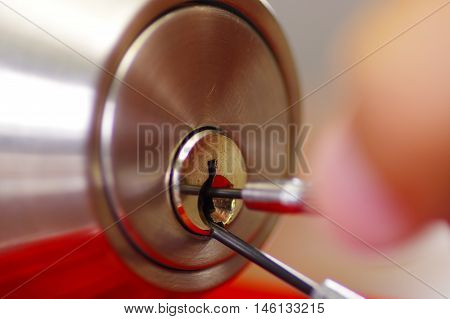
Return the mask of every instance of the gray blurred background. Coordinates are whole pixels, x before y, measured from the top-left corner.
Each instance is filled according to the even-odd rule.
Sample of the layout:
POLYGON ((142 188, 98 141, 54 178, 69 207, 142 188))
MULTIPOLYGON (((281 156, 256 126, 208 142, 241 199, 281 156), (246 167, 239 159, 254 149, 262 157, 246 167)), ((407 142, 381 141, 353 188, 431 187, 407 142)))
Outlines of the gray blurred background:
MULTIPOLYGON (((336 238, 327 232, 327 221, 320 218, 303 216, 284 218, 279 225, 278 230, 266 247, 269 252, 300 271, 318 280, 330 277, 366 295, 377 297, 438 298, 442 297, 427 284, 448 296, 450 295, 450 238, 447 225, 436 223, 403 245, 394 249, 383 251, 384 254, 406 269, 406 271, 377 253, 353 249, 342 243, 336 242, 336 238)), ((337 37, 343 26, 363 9, 367 10, 372 5, 381 3, 386 0, 270 0, 269 2, 285 31, 296 59, 298 72, 301 82, 303 96, 311 92, 348 66, 336 64, 334 59, 337 37)), ((303 101, 303 121, 312 125, 314 134, 323 126, 325 116, 335 110, 333 103, 333 91, 339 83, 333 83, 303 101)), ((260 270, 255 266, 251 266, 242 274, 246 277, 273 282, 271 276, 260 270)))

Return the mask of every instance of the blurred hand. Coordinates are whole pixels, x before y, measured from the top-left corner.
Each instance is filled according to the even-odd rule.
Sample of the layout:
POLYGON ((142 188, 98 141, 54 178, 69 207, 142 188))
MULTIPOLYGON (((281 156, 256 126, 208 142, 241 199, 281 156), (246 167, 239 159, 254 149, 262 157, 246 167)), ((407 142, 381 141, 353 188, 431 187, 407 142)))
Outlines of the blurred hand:
POLYGON ((365 60, 344 77, 345 89, 340 93, 345 97, 339 113, 318 142, 314 160, 315 189, 319 210, 351 232, 372 244, 394 243, 410 235, 429 222, 436 219, 450 220, 450 4, 423 21, 418 22, 446 1, 402 1, 398 0, 360 17, 359 21, 353 25, 350 41, 342 44, 344 57, 350 65, 404 31, 400 36, 365 60), (417 23, 415 27, 405 30, 417 23))

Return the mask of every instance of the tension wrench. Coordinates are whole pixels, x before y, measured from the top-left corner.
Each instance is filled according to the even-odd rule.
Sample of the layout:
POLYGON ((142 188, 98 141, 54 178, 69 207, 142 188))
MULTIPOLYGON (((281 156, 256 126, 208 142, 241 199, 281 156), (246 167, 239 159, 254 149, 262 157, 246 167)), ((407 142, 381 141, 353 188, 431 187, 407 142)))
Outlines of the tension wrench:
POLYGON ((247 184, 244 189, 222 188, 215 188, 211 186, 216 173, 216 161, 212 160, 207 162, 209 177, 201 187, 188 185, 181 186, 181 193, 199 196, 198 205, 199 210, 204 214, 211 228, 211 237, 220 242, 242 256, 253 262, 310 297, 318 299, 361 298, 361 296, 331 279, 327 279, 320 284, 300 273, 268 254, 254 247, 230 232, 219 222, 214 222, 210 215, 215 209, 213 202, 213 197, 224 198, 243 199, 247 207, 262 210, 274 212, 299 212, 303 211, 302 201, 304 192, 304 185, 300 180, 294 179, 283 182, 281 187, 267 183, 259 183, 247 184))

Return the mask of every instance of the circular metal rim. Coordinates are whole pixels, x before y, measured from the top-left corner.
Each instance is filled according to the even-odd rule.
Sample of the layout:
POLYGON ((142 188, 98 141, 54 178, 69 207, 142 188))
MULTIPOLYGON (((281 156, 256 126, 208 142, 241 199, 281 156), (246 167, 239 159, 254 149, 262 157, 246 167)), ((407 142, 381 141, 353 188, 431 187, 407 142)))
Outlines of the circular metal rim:
POLYGON ((192 131, 178 145, 174 154, 173 153, 171 164, 166 175, 166 182, 169 187, 169 198, 172 209, 178 220, 184 228, 193 234, 207 236, 211 234, 211 231, 203 230, 193 225, 191 229, 181 218, 177 212, 177 204, 183 203, 180 197, 180 170, 182 163, 178 157, 185 147, 191 148, 201 139, 206 136, 211 132, 220 132, 220 129, 213 126, 205 126, 192 131))
MULTIPOLYGON (((250 24, 266 43, 276 60, 284 81, 288 100, 291 105, 298 103, 299 89, 295 66, 289 47, 283 33, 274 16, 271 8, 266 2, 255 0, 244 1, 232 0, 201 1, 181 0, 169 0, 167 1, 150 1, 139 14, 139 23, 130 23, 121 40, 117 44, 114 52, 106 63, 105 69, 109 75, 115 74, 122 59, 130 46, 148 26, 167 13, 185 6, 199 4, 219 7, 237 15, 250 24)), ((100 192, 101 200, 94 199, 99 211, 98 218, 101 225, 107 226, 110 242, 117 248, 129 244, 117 228, 109 229, 118 222, 111 216, 110 205, 104 184, 101 161, 100 134, 96 134, 92 143, 98 147, 89 155, 93 163, 91 173, 93 183, 100 192)), ((175 286, 177 291, 195 291, 209 289, 228 279, 230 275, 220 281, 201 284, 196 286, 187 286, 183 284, 186 274, 195 273, 200 273, 205 270, 186 270, 172 269, 154 262, 154 265, 163 273, 168 271, 180 279, 181 285, 165 285, 157 284, 163 288, 173 290, 175 286)), ((97 114, 98 120, 94 125, 95 132, 101 132, 103 112, 107 96, 113 82, 112 76, 106 76, 100 80, 100 93, 97 98, 96 104, 100 106, 97 114)), ((236 256, 212 268, 221 268, 230 263, 229 269, 231 274, 235 274, 246 261, 236 256)), ((254 239, 254 244, 261 245, 269 234, 277 218, 274 216, 268 219, 259 237, 254 239)), ((133 261, 127 264, 144 278, 155 284, 133 261)), ((290 108, 289 113, 290 122, 299 122, 300 118, 296 108, 290 108)), ((135 255, 143 256, 131 247, 124 258, 127 262, 127 256, 135 255)))

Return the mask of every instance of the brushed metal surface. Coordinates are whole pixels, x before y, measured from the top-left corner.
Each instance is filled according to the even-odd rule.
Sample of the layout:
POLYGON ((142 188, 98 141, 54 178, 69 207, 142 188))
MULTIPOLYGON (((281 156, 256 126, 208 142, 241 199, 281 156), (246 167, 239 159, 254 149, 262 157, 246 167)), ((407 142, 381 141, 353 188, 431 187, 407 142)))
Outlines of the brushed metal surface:
POLYGON ((124 51, 145 26, 159 14, 160 1, 150 2, 139 0, 110 2, 106 0, 86 1, 69 0, 65 1, 43 0, 27 2, 4 0, 0 6, 0 85, 1 89, 0 124, 0 249, 6 249, 11 246, 98 225, 95 215, 99 209, 104 210, 98 167, 92 163, 95 156, 95 134, 97 119, 111 77, 108 73, 114 71, 124 51))
MULTIPOLYGON (((238 123, 261 123, 298 98, 297 83, 291 56, 281 31, 269 10, 260 1, 211 1, 206 6, 183 0, 153 1, 60 1, 42 0, 37 2, 6 1, 0 7, 0 86, 2 90, 0 111, 0 252, 18 244, 56 236, 79 229, 104 229, 116 221, 114 210, 130 211, 163 188, 167 166, 153 177, 136 175, 136 122, 162 123, 178 121, 113 77, 127 82, 194 128, 207 124, 238 123), (108 119, 108 105, 113 105, 112 118, 108 119)), ((190 234, 180 225, 170 210, 166 196, 163 192, 155 201, 136 212, 136 230, 157 255, 186 270, 180 271, 159 267, 133 248, 116 226, 106 232, 115 248, 131 267, 148 281, 171 290, 190 291, 209 288, 219 284, 237 272, 245 262, 241 258, 233 257, 221 245, 190 234), (161 240, 169 234, 170 241, 161 240)), ((273 219, 249 213, 239 215, 231 230, 257 245, 261 244, 273 225, 273 219)), ((280 123, 297 122, 298 116, 295 111, 276 119, 280 123)))

